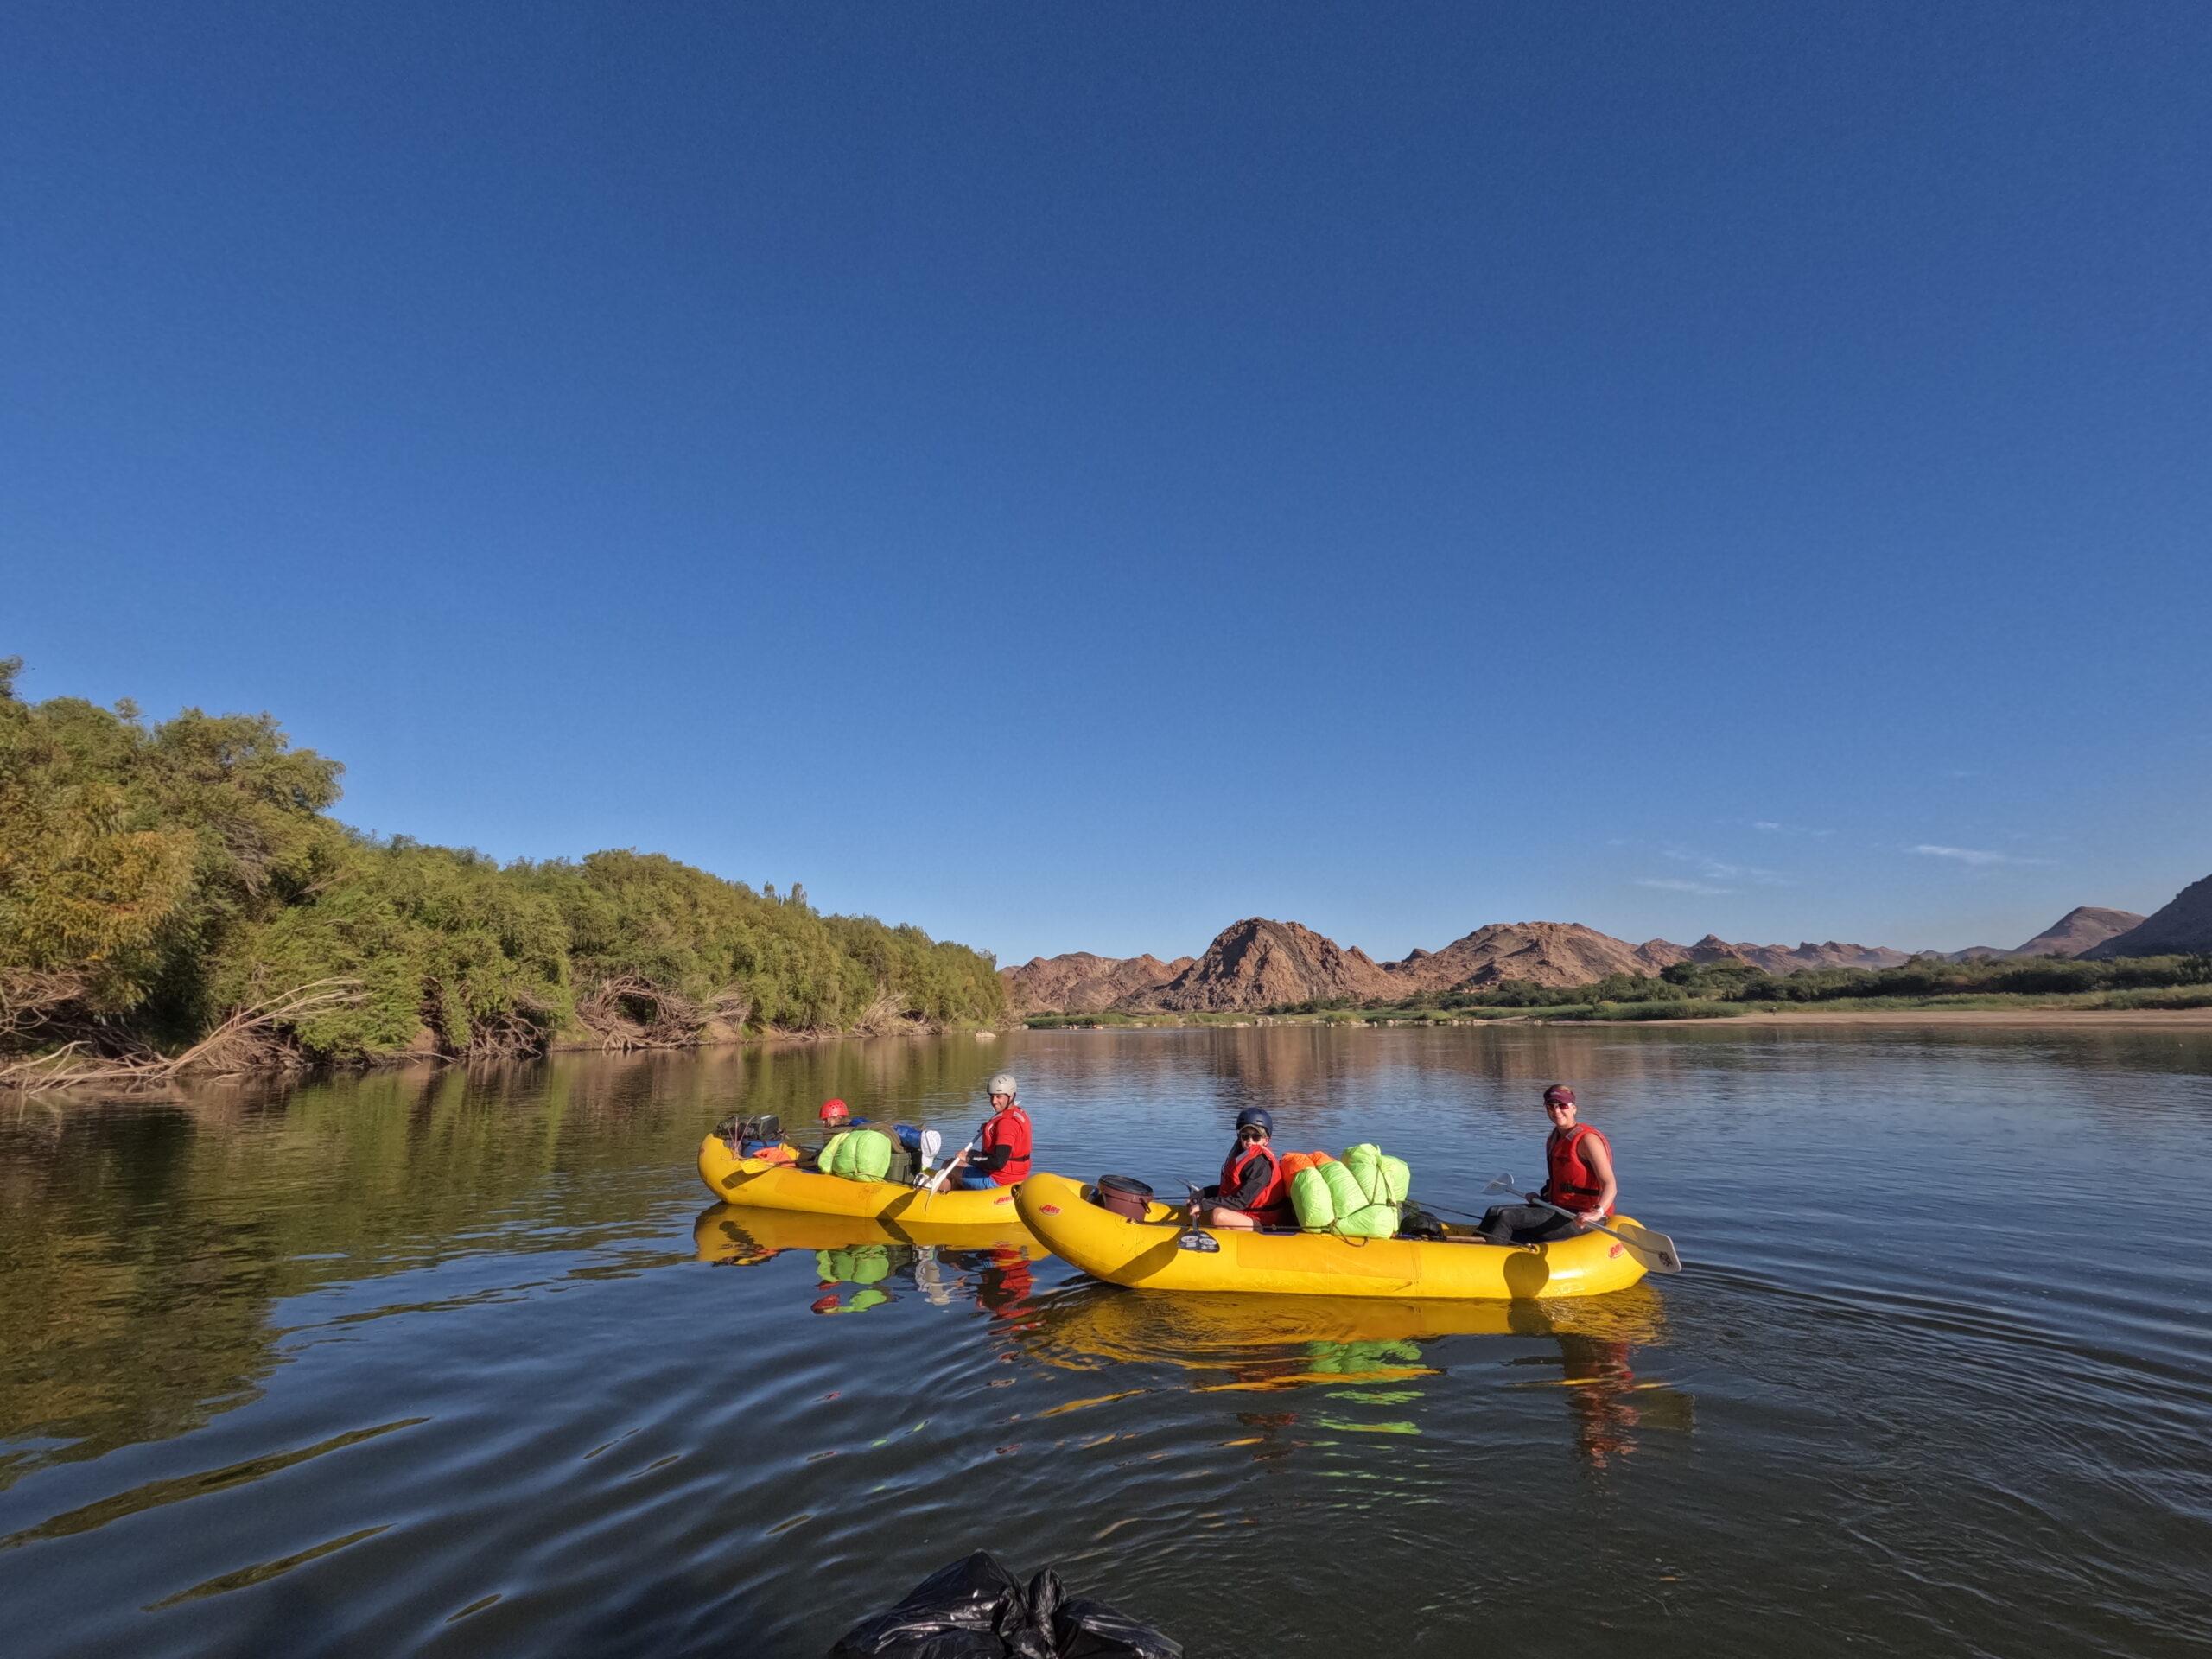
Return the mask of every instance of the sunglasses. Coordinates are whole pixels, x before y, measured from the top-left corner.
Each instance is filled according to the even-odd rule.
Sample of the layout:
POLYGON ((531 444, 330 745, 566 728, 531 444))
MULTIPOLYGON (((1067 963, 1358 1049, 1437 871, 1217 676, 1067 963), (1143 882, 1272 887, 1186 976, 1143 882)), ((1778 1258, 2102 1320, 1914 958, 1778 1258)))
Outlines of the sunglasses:
POLYGON ((1247 1126, 1236 1129, 1236 1138, 1240 1140, 1249 1139, 1255 1141, 1263 1137, 1265 1131, 1253 1126, 1247 1126))

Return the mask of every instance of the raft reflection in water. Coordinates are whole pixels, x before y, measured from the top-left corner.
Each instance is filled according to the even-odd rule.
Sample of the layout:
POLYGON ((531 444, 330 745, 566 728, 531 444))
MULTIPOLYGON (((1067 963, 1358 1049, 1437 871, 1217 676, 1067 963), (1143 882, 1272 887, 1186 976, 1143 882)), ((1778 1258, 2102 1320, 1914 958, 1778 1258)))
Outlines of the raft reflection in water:
POLYGON ((820 1294, 810 1306, 816 1314, 864 1312, 895 1299, 902 1289, 918 1294, 934 1306, 950 1306, 965 1294, 986 1311, 1004 1314, 1025 1305, 1033 1287, 1029 1265, 1046 1253, 1011 1216, 1002 1229, 911 1224, 718 1204, 707 1208, 694 1223, 694 1244, 697 1260, 716 1265, 753 1267, 789 1251, 812 1251, 820 1294))
MULTIPOLYGON (((1556 1302, 1422 1302, 1205 1294, 1154 1294, 1086 1281, 1035 1301, 1019 1341, 1027 1356, 1057 1368, 1091 1371, 1128 1365, 1165 1366, 1192 1374, 1192 1392, 1269 1394, 1319 1389, 1328 1402, 1307 1426, 1339 1433, 1420 1434, 1419 1411, 1431 1379, 1445 1374, 1440 1344, 1447 1338, 1549 1338, 1558 1353, 1522 1355, 1505 1361, 1510 1370, 1531 1373, 1508 1386, 1563 1389, 1578 1450, 1597 1470, 1636 1451, 1643 1430, 1690 1433, 1694 1422, 1694 1398, 1664 1383, 1640 1379, 1634 1370, 1637 1349, 1658 1344, 1666 1334, 1664 1299, 1647 1284, 1595 1298, 1556 1302)), ((1300 1419, 1295 1412, 1240 1414, 1258 1459, 1287 1455, 1299 1443, 1287 1433, 1300 1419)), ((1481 1351, 1462 1344, 1452 1351, 1464 1362, 1481 1351)))

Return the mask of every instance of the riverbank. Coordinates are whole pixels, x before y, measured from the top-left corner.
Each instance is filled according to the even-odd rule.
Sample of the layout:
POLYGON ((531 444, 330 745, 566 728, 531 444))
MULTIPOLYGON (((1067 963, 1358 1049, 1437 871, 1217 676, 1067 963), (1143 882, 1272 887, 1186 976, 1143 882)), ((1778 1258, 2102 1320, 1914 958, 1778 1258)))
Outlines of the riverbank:
POLYGON ((2049 999, 1980 997, 1909 1003, 1898 999, 1825 1006, 1680 1001, 1661 1003, 1573 1005, 1541 1008, 1470 1008, 1447 1012, 1409 1011, 1389 1008, 1288 1014, 1237 1013, 1050 1014, 1028 1016, 1024 1022, 1031 1030, 1109 1030, 1192 1027, 1518 1026, 1611 1024, 1662 1025, 1694 1022, 1702 1025, 1872 1026, 1876 1025, 1983 1026, 2018 1029, 2109 1027, 2212 1027, 2212 990, 2197 995, 2174 995, 2165 1002, 2122 1002, 2117 994, 2049 999))
POLYGON ((1776 1008, 1716 1017, 1703 1023, 1735 1027, 1768 1025, 1850 1027, 1858 1026, 1970 1026, 2022 1029, 2049 1028, 2145 1027, 2212 1028, 2212 1007, 2161 1008, 2079 1008, 2075 1007, 1850 1009, 1776 1008))

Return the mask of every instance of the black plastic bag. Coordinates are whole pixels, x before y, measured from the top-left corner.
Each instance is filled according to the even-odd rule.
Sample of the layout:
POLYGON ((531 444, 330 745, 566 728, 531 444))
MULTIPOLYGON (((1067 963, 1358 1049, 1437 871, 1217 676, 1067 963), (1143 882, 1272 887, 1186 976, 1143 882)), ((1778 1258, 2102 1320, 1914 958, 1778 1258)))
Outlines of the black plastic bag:
POLYGON ((830 1659, 1181 1659, 1181 1647, 1157 1631, 1087 1598, 1067 1598, 1058 1575, 1050 1567, 1039 1572, 1026 1589, 988 1553, 980 1551, 931 1575, 893 1608, 852 1628, 831 1650, 830 1659))

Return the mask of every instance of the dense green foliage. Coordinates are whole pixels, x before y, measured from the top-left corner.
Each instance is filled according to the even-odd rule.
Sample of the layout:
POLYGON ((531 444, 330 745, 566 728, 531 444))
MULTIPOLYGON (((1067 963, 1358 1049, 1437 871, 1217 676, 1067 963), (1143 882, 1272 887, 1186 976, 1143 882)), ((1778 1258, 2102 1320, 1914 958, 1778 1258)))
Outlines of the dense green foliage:
POLYGON ((653 855, 605 850, 580 860, 503 865, 474 852, 365 837, 332 819, 340 766, 289 742, 271 717, 184 714, 150 727, 126 703, 111 711, 67 697, 31 705, 15 696, 13 660, 0 662, 0 1058, 77 1041, 91 1052, 122 1055, 192 1042, 237 1008, 268 1006, 306 987, 336 982, 346 994, 278 1025, 270 1039, 292 1058, 359 1061, 408 1050, 457 1055, 536 1052, 564 1038, 617 1043, 677 1042, 749 1030, 836 1031, 987 1021, 1004 1015, 1003 989, 988 956, 869 918, 819 915, 798 887, 779 898, 653 855))

